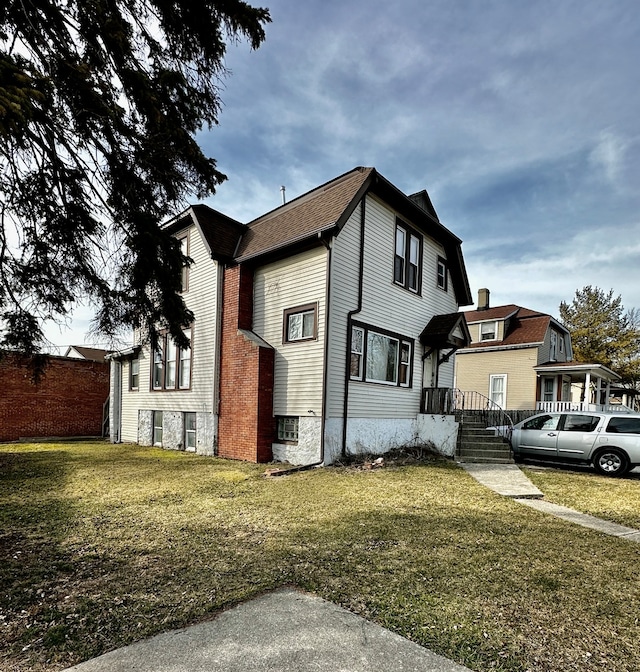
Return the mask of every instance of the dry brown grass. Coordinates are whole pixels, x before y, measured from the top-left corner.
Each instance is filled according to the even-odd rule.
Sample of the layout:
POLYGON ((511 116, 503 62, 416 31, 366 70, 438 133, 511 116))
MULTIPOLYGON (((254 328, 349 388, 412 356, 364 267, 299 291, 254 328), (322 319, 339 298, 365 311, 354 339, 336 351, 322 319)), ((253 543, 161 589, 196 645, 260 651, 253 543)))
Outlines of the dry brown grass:
POLYGON ((639 634, 640 584, 638 577, 640 546, 556 520, 489 492, 449 462, 435 461, 367 470, 350 467, 321 469, 265 480, 264 467, 134 446, 85 443, 0 446, 0 586, 0 667, 4 670, 56 670, 155 633, 209 618, 220 609, 284 584, 296 585, 342 605, 475 670, 530 671, 600 670, 628 672, 640 670, 639 634))

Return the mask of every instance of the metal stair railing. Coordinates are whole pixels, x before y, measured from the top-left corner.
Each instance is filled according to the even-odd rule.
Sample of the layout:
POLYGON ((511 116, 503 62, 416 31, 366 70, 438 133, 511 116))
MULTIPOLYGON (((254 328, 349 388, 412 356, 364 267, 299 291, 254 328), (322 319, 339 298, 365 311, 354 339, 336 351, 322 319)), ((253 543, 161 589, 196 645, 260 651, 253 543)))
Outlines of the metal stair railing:
POLYGON ((510 415, 496 403, 487 397, 475 391, 462 391, 457 389, 452 390, 454 397, 456 411, 460 412, 461 417, 460 420, 463 424, 465 413, 472 416, 479 416, 487 428, 492 427, 496 428, 496 433, 501 436, 506 440, 510 439, 514 423, 510 415))

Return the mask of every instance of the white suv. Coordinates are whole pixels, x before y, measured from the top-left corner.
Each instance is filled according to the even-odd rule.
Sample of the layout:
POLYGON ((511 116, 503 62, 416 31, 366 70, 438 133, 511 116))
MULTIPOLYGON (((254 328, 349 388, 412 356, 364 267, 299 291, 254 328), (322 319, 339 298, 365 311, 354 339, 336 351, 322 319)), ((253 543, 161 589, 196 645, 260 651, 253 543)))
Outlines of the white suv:
POLYGON ((524 456, 563 461, 573 460, 592 464, 599 473, 611 476, 621 476, 635 466, 640 466, 640 414, 575 412, 565 413, 545 413, 532 416, 514 426, 511 437, 511 444, 515 457, 524 456))

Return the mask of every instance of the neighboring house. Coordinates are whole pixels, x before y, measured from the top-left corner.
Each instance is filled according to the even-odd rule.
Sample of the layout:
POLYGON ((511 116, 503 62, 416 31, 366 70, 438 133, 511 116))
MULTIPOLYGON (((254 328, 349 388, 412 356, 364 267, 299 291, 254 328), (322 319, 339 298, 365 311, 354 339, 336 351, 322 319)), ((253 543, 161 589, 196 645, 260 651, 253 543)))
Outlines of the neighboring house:
POLYGON ((112 441, 129 441, 253 461, 281 460, 297 464, 330 463, 349 453, 383 452, 395 446, 431 442, 453 455, 456 428, 454 421, 423 414, 423 386, 453 385, 453 350, 469 342, 459 306, 472 303, 459 239, 440 223, 426 191, 407 197, 373 168, 357 168, 244 225, 204 205, 195 205, 167 224, 193 262, 183 275, 184 299, 196 318, 186 333, 192 348, 180 351, 167 336, 152 348, 140 342, 126 351, 112 354, 112 441))
POLYGON ((604 365, 573 362, 570 334, 563 325, 551 316, 512 304, 495 307, 489 306, 489 290, 481 289, 478 294, 478 309, 464 313, 471 337, 471 345, 457 351, 455 363, 455 386, 462 391, 476 391, 505 410, 525 410, 529 409, 552 410, 575 409, 607 405, 611 391, 611 384, 620 377, 604 365))
POLYGON ((3 383, 3 389, 0 398, 0 441, 14 441, 22 438, 43 437, 61 437, 102 436, 104 406, 109 394, 109 363, 70 358, 51 356, 40 379, 36 383, 27 360, 14 353, 6 353, 0 359, 0 373, 3 383))
POLYGON ((64 355, 65 357, 90 360, 90 361, 105 362, 105 359, 109 352, 110 351, 102 349, 85 346, 72 345, 68 347, 64 355))

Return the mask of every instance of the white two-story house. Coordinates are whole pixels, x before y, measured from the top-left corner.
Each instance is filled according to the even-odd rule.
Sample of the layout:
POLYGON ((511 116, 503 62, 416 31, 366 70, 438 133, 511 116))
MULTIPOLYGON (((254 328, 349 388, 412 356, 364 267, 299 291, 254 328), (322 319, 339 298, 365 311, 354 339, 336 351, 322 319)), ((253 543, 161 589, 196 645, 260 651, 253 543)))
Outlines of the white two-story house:
POLYGON ((352 453, 382 453, 395 447, 431 443, 446 454, 453 454, 456 428, 452 417, 445 419, 424 413, 423 388, 453 386, 453 351, 469 344, 468 329, 458 308, 472 302, 459 239, 440 223, 426 191, 408 197, 372 168, 357 168, 244 225, 202 205, 193 206, 167 224, 193 262, 183 275, 184 299, 196 318, 187 332, 192 347, 181 351, 167 335, 155 347, 138 345, 112 356, 112 439, 255 461, 281 460, 295 464, 328 463, 352 453))

